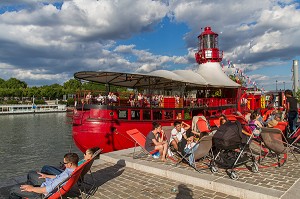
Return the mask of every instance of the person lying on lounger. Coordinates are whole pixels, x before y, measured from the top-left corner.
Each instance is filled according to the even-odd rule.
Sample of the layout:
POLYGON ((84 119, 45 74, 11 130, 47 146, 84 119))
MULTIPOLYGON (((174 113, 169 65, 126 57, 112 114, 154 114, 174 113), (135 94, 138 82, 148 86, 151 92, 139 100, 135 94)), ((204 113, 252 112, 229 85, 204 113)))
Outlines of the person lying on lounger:
MULTIPOLYGON (((54 166, 46 165, 42 167, 41 172, 42 173, 52 175, 58 175, 64 171, 65 170, 65 166, 63 164, 59 166, 54 166)), ((84 159, 83 159, 78 162, 78 167, 86 161, 90 159, 91 159, 95 152, 99 150, 99 147, 95 147, 87 149, 85 153, 84 154, 84 159)))
POLYGON ((148 152, 155 151, 153 150, 158 150, 161 156, 161 160, 164 161, 166 161, 167 147, 167 142, 165 141, 160 141, 160 138, 158 138, 162 136, 158 135, 159 134, 160 134, 162 130, 162 128, 161 124, 157 122, 153 122, 152 127, 152 131, 149 132, 146 138, 146 142, 145 147, 148 152))
POLYGON ((37 198, 41 197, 41 194, 47 195, 49 193, 53 191, 58 184, 62 182, 69 177, 76 168, 77 168, 79 159, 78 155, 75 153, 67 153, 64 157, 63 161, 66 168, 61 174, 57 175, 49 175, 34 171, 29 172, 28 175, 27 183, 23 185, 15 185, 10 191, 9 199, 13 199, 32 198, 37 198))

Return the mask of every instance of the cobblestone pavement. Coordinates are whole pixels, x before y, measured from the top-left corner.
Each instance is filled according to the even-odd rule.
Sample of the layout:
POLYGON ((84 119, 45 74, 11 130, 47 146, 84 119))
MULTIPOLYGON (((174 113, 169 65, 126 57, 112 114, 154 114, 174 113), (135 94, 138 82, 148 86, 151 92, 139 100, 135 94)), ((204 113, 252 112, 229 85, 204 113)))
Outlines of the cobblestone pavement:
MULTIPOLYGON (((185 184, 166 178, 143 172, 119 165, 120 164, 105 163, 93 167, 93 177, 95 178, 96 184, 95 188, 91 191, 95 193, 89 198, 94 199, 150 199, 154 198, 173 199, 209 199, 213 198, 216 199, 237 199, 237 197, 230 196, 222 193, 213 191, 199 187, 185 184)), ((0 199, 7 199, 8 197, 10 187, 0 188, 0 199)), ((87 177, 87 182, 92 182, 89 174, 87 177)), ((68 196, 74 196, 74 194, 68 196)))
MULTIPOLYGON (((259 166, 259 172, 255 173, 252 172, 250 167, 252 162, 248 162, 245 167, 245 165, 236 168, 236 172, 239 177, 236 181, 247 183, 253 185, 257 185, 261 187, 270 188, 276 190, 283 191, 287 191, 300 177, 300 164, 291 153, 288 153, 288 159, 283 166, 279 167, 274 165, 277 161, 277 157, 266 157, 259 166)), ((207 165, 210 162, 207 160, 197 162, 197 167, 201 169, 201 172, 220 177, 225 178, 230 178, 227 173, 225 169, 219 168, 218 173, 212 174, 210 170, 207 165)), ((163 163, 160 161, 151 157, 143 157, 142 159, 146 161, 156 162, 162 164, 174 165, 174 162, 170 161, 163 163)), ((196 172, 193 168, 184 163, 181 163, 176 167, 185 170, 192 170, 196 172)), ((295 155, 300 162, 300 154, 295 151, 295 155)), ((132 154, 128 154, 127 157, 132 157, 132 154)), ((254 148, 254 153, 258 153, 255 150, 254 148)))
POLYGON ((177 199, 188 199, 197 198, 206 199, 212 198, 219 199, 224 198, 233 199, 238 197, 230 196, 219 192, 215 192, 210 190, 195 186, 185 184, 162 177, 135 170, 130 168, 122 167, 119 165, 115 165, 111 163, 105 163, 92 168, 95 171, 94 176, 96 178, 98 190, 96 192, 91 198, 112 199, 124 198, 131 199, 163 198, 170 199, 176 198, 177 199))
MULTIPOLYGON (((123 198, 133 199, 136 198, 165 198, 186 199, 199 198, 239 198, 222 193, 172 180, 168 178, 155 175, 123 166, 121 166, 126 164, 116 164, 108 162, 104 162, 104 163, 93 166, 93 175, 96 180, 96 185, 94 190, 93 188, 94 193, 90 198, 112 199, 123 198)), ((300 162, 296 161, 292 154, 289 153, 288 161, 281 167, 269 167, 267 166, 277 161, 277 158, 267 157, 260 167, 258 173, 254 173, 245 167, 240 167, 237 170, 239 177, 236 181, 265 188, 286 192, 293 186, 300 177, 300 162)), ((212 174, 204 163, 208 163, 208 161, 201 161, 197 165, 206 174, 230 180, 224 169, 219 169, 219 172, 212 174)), ((147 162, 155 163, 155 165, 167 165, 174 168, 175 164, 170 160, 164 162, 147 156, 140 159, 147 162)), ((197 173, 198 172, 184 163, 180 163, 176 168, 178 173, 183 173, 187 170, 197 173)), ((2 187, 0 190, 0 199, 8 199, 8 191, 10 187, 2 187)), ((123 157, 131 158, 133 153, 126 153, 123 157)), ((296 157, 300 160, 300 153, 295 153, 296 157)), ((86 179, 91 182, 91 177, 89 174, 86 179)))

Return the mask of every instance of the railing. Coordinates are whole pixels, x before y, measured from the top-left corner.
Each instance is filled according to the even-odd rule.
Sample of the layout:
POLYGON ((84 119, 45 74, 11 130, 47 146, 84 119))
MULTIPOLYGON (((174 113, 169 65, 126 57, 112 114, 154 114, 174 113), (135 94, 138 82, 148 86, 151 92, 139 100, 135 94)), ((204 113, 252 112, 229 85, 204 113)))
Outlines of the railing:
POLYGON ((117 106, 123 106, 127 107, 129 106, 141 108, 151 108, 155 107, 166 108, 186 108, 207 107, 216 107, 237 104, 237 100, 234 98, 187 98, 185 99, 181 98, 177 99, 174 97, 164 97, 162 101, 143 100, 141 101, 136 100, 133 104, 130 104, 129 100, 125 98, 119 98, 118 97, 116 101, 108 101, 105 97, 104 100, 100 102, 94 99, 86 102, 86 101, 82 102, 85 104, 106 105, 117 106))

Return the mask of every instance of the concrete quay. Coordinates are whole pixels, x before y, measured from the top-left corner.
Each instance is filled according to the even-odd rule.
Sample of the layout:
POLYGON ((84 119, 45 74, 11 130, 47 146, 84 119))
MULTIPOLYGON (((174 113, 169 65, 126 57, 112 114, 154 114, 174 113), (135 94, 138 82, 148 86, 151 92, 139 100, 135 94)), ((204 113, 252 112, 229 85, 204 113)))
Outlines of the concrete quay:
MULTIPOLYGON (((299 194, 300 186, 300 163, 296 161, 290 153, 287 162, 281 167, 260 168, 258 173, 253 173, 247 169, 237 171, 240 179, 234 180, 230 179, 223 169, 219 169, 218 173, 213 174, 207 169, 198 172, 182 162, 177 167, 173 161, 162 162, 158 159, 147 156, 137 159, 132 158, 133 149, 126 149, 105 154, 101 154, 100 159, 95 161, 92 169, 93 175, 96 180, 96 187, 93 194, 90 198, 100 199, 129 198, 127 199, 148 198, 167 198, 171 199, 214 198, 243 198, 274 199, 278 198, 287 199, 295 199, 300 198, 299 194)), ((0 184, 0 199, 8 198, 8 191, 11 185, 25 180, 21 178, 5 182, 0 184)), ((300 153, 295 155, 300 161, 300 153)), ((276 158, 271 161, 276 161, 276 158)), ((87 179, 90 180, 90 175, 87 179)))

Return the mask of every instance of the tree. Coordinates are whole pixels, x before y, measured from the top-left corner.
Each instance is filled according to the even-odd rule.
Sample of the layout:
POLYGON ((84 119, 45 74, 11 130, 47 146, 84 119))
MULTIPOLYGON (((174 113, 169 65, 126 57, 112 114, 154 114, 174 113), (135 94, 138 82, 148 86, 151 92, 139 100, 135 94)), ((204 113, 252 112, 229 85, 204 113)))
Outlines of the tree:
POLYGON ((27 84, 23 81, 21 81, 15 78, 11 78, 3 83, 2 84, 3 87, 11 89, 14 89, 27 88, 27 84))
POLYGON ((104 84, 95 83, 91 82, 84 82, 86 83, 82 84, 82 90, 92 90, 105 91, 106 89, 104 84))
POLYGON ((71 79, 67 81, 63 84, 63 88, 67 90, 73 90, 74 92, 78 89, 80 89, 81 85, 82 85, 80 81, 75 79, 71 79))
POLYGON ((3 85, 4 82, 5 84, 5 80, 1 78, 0 79, 0 87, 3 87, 2 85, 3 85))

